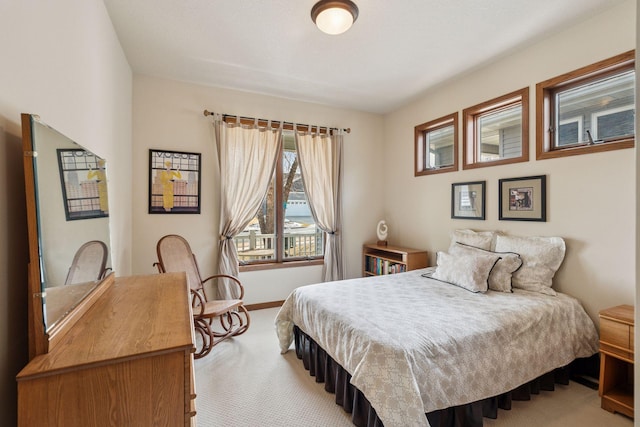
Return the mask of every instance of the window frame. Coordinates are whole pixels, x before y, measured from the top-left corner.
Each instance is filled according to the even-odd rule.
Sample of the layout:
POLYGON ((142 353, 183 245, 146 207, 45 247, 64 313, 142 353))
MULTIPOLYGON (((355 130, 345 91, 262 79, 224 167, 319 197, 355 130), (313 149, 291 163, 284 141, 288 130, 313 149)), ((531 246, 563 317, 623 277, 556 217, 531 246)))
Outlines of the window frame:
POLYGON ((463 110, 463 170, 523 162, 529 161, 529 87, 520 89, 463 110), (479 156, 477 140, 477 122, 479 117, 517 104, 521 104, 521 156, 490 161, 479 161, 479 156))
MULTIPOLYGON (((284 258, 285 209, 284 202, 284 182, 283 159, 285 150, 284 137, 284 131, 295 131, 292 127, 288 128, 285 124, 281 136, 282 140, 278 154, 271 185, 275 185, 274 196, 275 215, 274 234, 274 258, 265 260, 256 260, 248 261, 239 264, 239 271, 243 272, 295 267, 315 265, 322 265, 324 262, 324 254, 317 256, 305 258, 300 257, 284 258)), ((326 237, 323 232, 322 237, 324 241, 326 237)), ((322 247, 326 250, 324 242, 322 247)))
POLYGON ((552 78, 536 84, 536 160, 541 160, 631 148, 635 147, 635 135, 631 138, 620 138, 595 144, 583 143, 572 144, 564 147, 554 147, 554 138, 551 130, 555 106, 554 98, 556 93, 587 84, 594 81, 598 81, 610 76, 630 70, 635 70, 635 49, 552 78))
POLYGON ((458 160, 458 112, 456 112, 419 125, 414 127, 414 136, 415 140, 414 151, 414 176, 420 176, 459 171, 458 160), (438 167, 431 168, 427 167, 426 155, 428 155, 426 144, 427 139, 426 135, 430 132, 442 129, 449 126, 453 126, 453 164, 448 166, 438 167))

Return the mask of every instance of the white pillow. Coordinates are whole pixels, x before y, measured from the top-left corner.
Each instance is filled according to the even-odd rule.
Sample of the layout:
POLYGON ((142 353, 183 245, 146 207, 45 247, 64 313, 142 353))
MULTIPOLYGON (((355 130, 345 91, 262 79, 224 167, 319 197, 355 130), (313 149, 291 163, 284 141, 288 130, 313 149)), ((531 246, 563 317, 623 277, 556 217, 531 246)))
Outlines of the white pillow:
POLYGON ((500 257, 496 255, 476 254, 450 254, 443 252, 437 252, 437 268, 431 277, 463 288, 473 292, 486 292, 488 289, 488 280, 490 272, 500 257))
POLYGON ((550 295, 556 295, 555 291, 551 289, 553 284, 552 279, 564 259, 566 248, 564 240, 559 237, 526 237, 504 236, 498 235, 496 241, 496 252, 514 252, 520 254, 524 265, 512 275, 512 287, 544 293, 550 295))
POLYGON ((489 289, 502 292, 512 292, 512 274, 522 266, 523 262, 519 254, 511 252, 501 252, 497 253, 459 243, 455 243, 450 248, 449 253, 454 254, 462 253, 473 254, 494 254, 500 257, 490 274, 488 280, 489 289))
POLYGON ((456 242, 487 250, 491 250, 494 238, 497 233, 493 231, 486 231, 478 232, 468 229, 459 229, 451 232, 451 240, 450 249, 456 242))

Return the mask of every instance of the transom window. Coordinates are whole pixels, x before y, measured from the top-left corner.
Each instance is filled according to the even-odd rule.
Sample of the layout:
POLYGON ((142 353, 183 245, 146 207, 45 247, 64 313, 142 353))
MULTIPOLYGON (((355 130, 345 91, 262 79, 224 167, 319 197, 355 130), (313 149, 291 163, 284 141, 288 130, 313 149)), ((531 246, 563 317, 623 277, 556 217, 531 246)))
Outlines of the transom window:
POLYGON ((528 87, 463 110, 464 122, 463 132, 464 136, 463 169, 466 169, 528 161, 528 87))
POLYGON ((634 51, 626 53, 545 81, 537 84, 537 107, 538 123, 536 149, 538 159, 550 158, 633 147, 635 139, 635 78, 634 51))
POLYGON ((458 171, 458 113, 453 114, 419 125, 415 127, 415 176, 455 171, 458 171))
POLYGON ((279 263, 315 259, 321 259, 324 255, 324 233, 317 227, 310 210, 302 180, 296 149, 294 131, 284 129, 282 133, 282 145, 272 182, 264 200, 255 216, 244 230, 234 238, 241 266, 279 263))

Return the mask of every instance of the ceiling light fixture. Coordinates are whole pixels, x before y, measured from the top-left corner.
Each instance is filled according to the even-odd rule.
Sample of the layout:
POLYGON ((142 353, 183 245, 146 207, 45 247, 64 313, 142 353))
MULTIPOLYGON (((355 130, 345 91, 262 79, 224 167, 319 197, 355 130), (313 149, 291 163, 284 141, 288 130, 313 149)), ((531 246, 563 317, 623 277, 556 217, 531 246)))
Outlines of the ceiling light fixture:
POLYGON ((356 4, 349 0, 338 0, 336 1, 322 0, 316 3, 311 10, 311 18, 320 30, 328 34, 335 35, 343 33, 349 29, 356 20, 359 12, 356 4))

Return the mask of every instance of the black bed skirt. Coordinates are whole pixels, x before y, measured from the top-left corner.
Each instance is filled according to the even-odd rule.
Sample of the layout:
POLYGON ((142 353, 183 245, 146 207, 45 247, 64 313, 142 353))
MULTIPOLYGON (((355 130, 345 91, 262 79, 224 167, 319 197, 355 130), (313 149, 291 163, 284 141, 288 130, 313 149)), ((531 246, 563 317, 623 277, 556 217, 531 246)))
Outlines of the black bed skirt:
MULTIPOLYGON (((311 376, 315 376, 316 382, 325 384, 325 390, 335 394, 336 403, 343 407, 345 411, 352 414, 352 423, 359 427, 382 427, 383 423, 378 417, 375 410, 364 395, 350 383, 351 375, 337 363, 318 345, 306 334, 294 325, 296 355, 301 360, 311 376)), ((482 427, 484 417, 496 419, 498 415, 498 409, 511 410, 511 401, 530 400, 532 394, 538 394, 540 390, 553 391, 556 383, 568 385, 570 376, 570 367, 556 369, 507 393, 468 404, 435 411, 425 414, 431 427, 482 427)))

